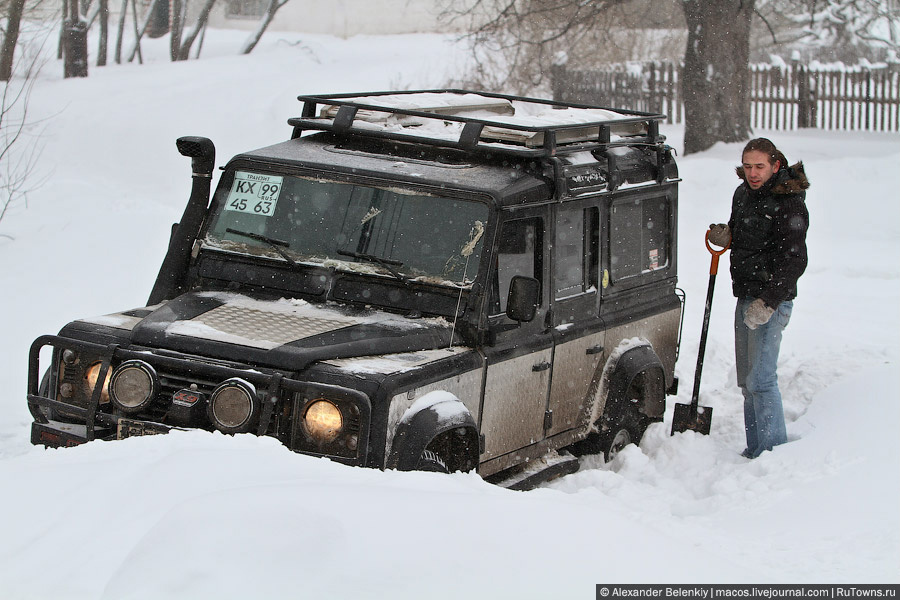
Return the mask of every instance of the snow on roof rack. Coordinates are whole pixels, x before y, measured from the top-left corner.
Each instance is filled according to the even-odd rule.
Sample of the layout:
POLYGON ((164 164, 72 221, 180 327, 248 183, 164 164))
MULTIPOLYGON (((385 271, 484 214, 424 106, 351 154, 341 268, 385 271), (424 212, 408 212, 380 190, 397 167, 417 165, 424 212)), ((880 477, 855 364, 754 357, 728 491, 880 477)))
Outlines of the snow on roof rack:
POLYGON ((455 89, 424 90, 325 95, 302 95, 297 98, 304 103, 301 117, 289 119, 288 123, 294 127, 292 139, 309 130, 334 132, 460 149, 469 152, 487 152, 529 157, 547 157, 565 153, 622 146, 659 145, 666 139, 659 134, 659 121, 666 118, 663 114, 641 112, 515 96, 455 89))

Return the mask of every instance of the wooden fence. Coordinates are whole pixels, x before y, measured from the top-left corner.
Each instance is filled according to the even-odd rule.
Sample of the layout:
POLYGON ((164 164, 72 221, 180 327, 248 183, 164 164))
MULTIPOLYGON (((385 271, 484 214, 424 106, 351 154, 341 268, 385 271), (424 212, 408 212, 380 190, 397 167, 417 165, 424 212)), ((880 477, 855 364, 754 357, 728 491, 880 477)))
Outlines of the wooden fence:
POLYGON ((562 65, 554 66, 551 73, 552 91, 554 100, 576 103, 592 104, 666 114, 669 123, 681 123, 683 111, 680 87, 680 67, 671 63, 650 63, 623 65, 610 65, 608 69, 598 70, 571 70, 562 65))
MULTIPOLYGON (((837 68, 814 67, 793 63, 785 66, 751 65, 751 128, 786 130, 801 128, 814 128, 834 130, 900 131, 900 68, 896 65, 878 68, 867 67, 837 68)), ((554 99, 661 113, 666 115, 670 123, 681 123, 683 116, 680 67, 670 63, 647 63, 629 66, 616 65, 604 70, 590 71, 569 70, 564 66, 553 67, 552 82, 554 99)))

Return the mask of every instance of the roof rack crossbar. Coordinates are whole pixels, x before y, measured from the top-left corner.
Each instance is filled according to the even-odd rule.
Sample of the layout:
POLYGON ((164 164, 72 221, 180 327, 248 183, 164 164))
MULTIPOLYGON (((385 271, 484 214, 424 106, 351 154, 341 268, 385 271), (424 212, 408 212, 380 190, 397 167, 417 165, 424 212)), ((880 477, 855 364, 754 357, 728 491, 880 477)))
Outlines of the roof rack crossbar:
POLYGON ((352 127, 358 111, 358 107, 349 104, 340 106, 336 115, 333 120, 333 129, 340 132, 349 131, 352 127))
POLYGON ((609 125, 601 125, 599 129, 598 142, 603 145, 607 145, 611 143, 611 131, 609 125))
POLYGON ((467 149, 473 149, 477 147, 481 137, 484 126, 484 124, 474 121, 472 121, 465 124, 459 137, 458 143, 460 147, 467 149))

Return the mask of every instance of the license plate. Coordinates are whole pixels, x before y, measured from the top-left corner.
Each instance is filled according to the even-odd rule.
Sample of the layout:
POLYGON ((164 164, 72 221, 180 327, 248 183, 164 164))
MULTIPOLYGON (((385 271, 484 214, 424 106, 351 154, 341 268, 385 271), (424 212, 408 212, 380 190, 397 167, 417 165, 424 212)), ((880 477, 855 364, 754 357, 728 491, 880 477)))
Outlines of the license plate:
POLYGON ((117 439, 121 440, 130 437, 163 434, 168 433, 172 428, 168 426, 156 423, 121 418, 118 422, 117 439))

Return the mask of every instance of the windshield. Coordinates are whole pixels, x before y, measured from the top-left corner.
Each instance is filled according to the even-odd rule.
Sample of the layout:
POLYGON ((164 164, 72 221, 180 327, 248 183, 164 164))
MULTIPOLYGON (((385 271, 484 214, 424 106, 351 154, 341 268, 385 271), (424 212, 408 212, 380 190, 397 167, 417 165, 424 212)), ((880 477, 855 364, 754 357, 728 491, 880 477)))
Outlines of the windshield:
POLYGON ((218 200, 204 243, 208 247, 302 263, 309 263, 406 279, 461 285, 471 283, 477 273, 489 207, 482 203, 431 195, 416 191, 372 187, 331 181, 237 170, 231 185, 218 190, 218 200))

